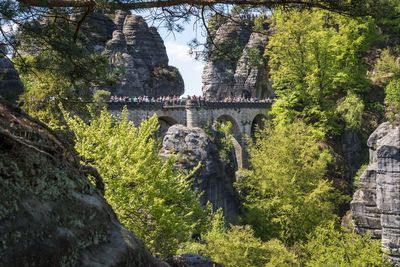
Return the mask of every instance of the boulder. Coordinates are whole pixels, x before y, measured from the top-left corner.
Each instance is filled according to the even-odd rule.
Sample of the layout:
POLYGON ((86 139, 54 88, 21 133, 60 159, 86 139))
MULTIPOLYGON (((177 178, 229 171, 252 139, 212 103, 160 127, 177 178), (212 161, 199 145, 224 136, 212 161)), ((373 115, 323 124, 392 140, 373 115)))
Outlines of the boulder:
POLYGON ((44 125, 24 114, 21 110, 6 103, 0 98, 0 248, 0 266, 125 266, 169 266, 155 258, 145 249, 143 242, 121 225, 115 214, 102 195, 103 186, 102 181, 96 170, 80 165, 78 157, 73 148, 59 138, 44 125))
POLYGON ((187 253, 189 254, 183 254, 175 256, 167 260, 167 261, 171 266, 172 267, 222 267, 222 265, 217 264, 213 262, 209 259, 195 254, 187 253))
POLYGON ((237 220, 238 210, 238 200, 233 185, 235 181, 235 172, 237 167, 233 150, 228 156, 230 158, 224 160, 220 157, 217 144, 218 140, 217 133, 212 132, 209 136, 200 128, 195 127, 191 128, 181 125, 173 125, 168 130, 163 140, 161 152, 161 156, 165 158, 175 155, 177 160, 175 166, 177 169, 189 172, 201 164, 200 168, 194 173, 193 184, 193 188, 198 190, 201 194, 201 202, 204 206, 208 201, 212 204, 214 209, 222 208, 225 218, 231 222, 237 220))

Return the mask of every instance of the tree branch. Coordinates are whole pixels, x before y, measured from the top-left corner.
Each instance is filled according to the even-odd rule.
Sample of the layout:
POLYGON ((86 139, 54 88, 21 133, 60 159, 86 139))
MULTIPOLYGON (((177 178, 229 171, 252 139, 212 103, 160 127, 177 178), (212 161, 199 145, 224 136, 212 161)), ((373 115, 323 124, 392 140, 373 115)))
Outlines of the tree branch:
MULTIPOLYGON (((340 3, 345 6, 344 2, 328 0, 324 1, 310 0, 197 0, 163 0, 137 1, 133 0, 128 2, 117 1, 113 1, 105 5, 111 9, 129 10, 136 9, 145 9, 161 7, 170 7, 182 5, 189 5, 202 7, 203 6, 210 6, 220 4, 236 5, 259 6, 275 7, 285 5, 299 5, 309 7, 315 7, 325 9, 331 9, 335 6, 338 10, 345 9, 340 7, 340 3)), ((19 2, 29 6, 53 8, 62 7, 96 7, 97 5, 96 0, 16 0, 19 2)))
POLYGON ((78 37, 79 31, 81 27, 81 26, 86 18, 94 9, 93 7, 88 7, 87 9, 80 20, 78 21, 76 29, 73 36, 73 40, 76 44, 76 41, 78 37))

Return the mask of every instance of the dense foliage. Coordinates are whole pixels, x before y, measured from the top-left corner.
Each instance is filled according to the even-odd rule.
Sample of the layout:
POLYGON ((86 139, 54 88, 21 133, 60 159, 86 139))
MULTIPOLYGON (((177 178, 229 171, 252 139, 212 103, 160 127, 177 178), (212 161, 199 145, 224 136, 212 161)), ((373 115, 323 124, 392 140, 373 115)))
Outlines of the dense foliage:
POLYGON ((356 128, 360 127, 367 94, 370 88, 367 78, 367 68, 363 61, 363 56, 377 38, 377 29, 373 19, 369 18, 359 19, 354 19, 323 11, 309 10, 302 11, 276 12, 273 18, 273 26, 276 32, 270 39, 266 54, 270 58, 271 76, 274 89, 279 98, 272 111, 275 123, 280 124, 286 124, 300 118, 313 127, 323 136, 340 134, 344 128, 356 128))
POLYGON ((157 117, 154 116, 148 120, 143 121, 137 129, 128 119, 128 111, 124 111, 121 117, 113 117, 105 109, 98 118, 94 118, 89 125, 77 117, 68 117, 68 124, 76 136, 76 148, 88 164, 98 169, 105 182, 105 197, 112 206, 121 222, 130 230, 143 239, 145 243, 154 254, 160 256, 169 256, 174 254, 180 243, 189 240, 192 233, 200 233, 202 228, 206 226, 207 209, 200 207, 197 192, 190 190, 190 180, 173 169, 173 158, 164 162, 159 155, 159 143, 155 136, 158 126, 157 117))
POLYGON ((94 53, 88 49, 88 41, 84 38, 74 40, 74 30, 62 17, 68 15, 68 12, 60 12, 46 18, 46 23, 41 23, 34 21, 21 25, 21 29, 15 38, 17 44, 14 61, 25 88, 24 94, 20 98, 20 104, 28 113, 46 123, 53 128, 64 128, 65 123, 60 108, 60 104, 69 112, 86 118, 90 115, 86 105, 93 102, 91 90, 97 89, 113 80, 112 74, 109 72, 107 59, 99 53, 94 53))
POLYGON ((400 67, 397 55, 399 54, 398 49, 386 49, 382 51, 382 52, 376 64, 376 70, 374 74, 374 78, 375 82, 385 87, 385 101, 386 115, 387 119, 393 123, 399 123, 400 121, 399 115, 400 111, 400 67))
POLYGON ((244 204, 248 211, 245 216, 245 221, 255 227, 256 233, 264 239, 277 238, 290 245, 306 238, 318 225, 335 218, 334 211, 335 205, 332 201, 334 197, 337 205, 340 199, 330 183, 325 179, 326 169, 332 157, 327 149, 322 147, 318 139, 313 134, 311 128, 300 121, 284 127, 268 127, 259 133, 256 139, 256 144, 250 147, 250 160, 252 169, 239 184, 240 191, 247 192, 244 204))
POLYGON ((327 266, 350 267, 385 266, 391 266, 380 250, 381 243, 377 240, 371 240, 370 235, 362 235, 354 233, 348 233, 335 229, 335 224, 332 222, 325 225, 322 225, 316 228, 312 235, 309 236, 309 240, 303 247, 303 256, 304 266, 313 267, 327 266))
POLYGON ((193 242, 184 245, 180 252, 194 252, 209 257, 214 261, 222 264, 227 267, 254 267, 291 266, 296 263, 296 257, 293 253, 289 252, 281 242, 277 240, 272 240, 264 242, 254 236, 254 232, 250 225, 240 226, 236 226, 226 227, 224 221, 220 212, 216 212, 214 216, 210 229, 203 237, 203 242, 193 242))

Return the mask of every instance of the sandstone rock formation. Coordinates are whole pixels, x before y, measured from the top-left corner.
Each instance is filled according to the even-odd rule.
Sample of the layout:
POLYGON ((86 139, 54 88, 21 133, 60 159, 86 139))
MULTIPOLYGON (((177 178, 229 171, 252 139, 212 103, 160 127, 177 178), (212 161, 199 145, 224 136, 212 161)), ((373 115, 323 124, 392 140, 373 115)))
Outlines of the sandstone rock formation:
POLYGON ((116 85, 109 87, 114 94, 133 96, 146 95, 153 97, 172 95, 182 95, 184 92, 184 82, 178 70, 174 67, 168 65, 168 58, 163 41, 156 28, 148 26, 144 19, 140 16, 121 11, 117 11, 113 16, 109 16, 99 13, 95 13, 90 16, 84 28, 84 33, 88 38, 93 50, 104 53, 109 59, 110 69, 121 74, 116 85))
POLYGON ((194 175, 193 187, 202 193, 201 200, 202 204, 206 204, 209 200, 212 204, 214 209, 222 208, 226 219, 229 221, 235 221, 237 216, 238 206, 236 195, 233 186, 235 179, 236 164, 235 160, 234 151, 231 152, 227 161, 223 161, 218 153, 217 140, 211 140, 216 133, 213 133, 213 136, 209 136, 200 128, 195 127, 191 128, 181 125, 173 125, 168 130, 163 140, 162 148, 160 153, 165 158, 176 154, 177 160, 176 167, 181 170, 191 170, 201 163, 201 167, 194 175))
POLYGON ((235 16, 231 19, 227 19, 224 23, 217 23, 211 34, 212 43, 209 53, 209 59, 204 68, 202 77, 203 83, 202 93, 207 99, 214 100, 219 100, 232 95, 236 97, 240 96, 245 89, 254 97, 262 98, 274 96, 268 77, 268 66, 266 60, 261 57, 268 41, 268 35, 256 32, 252 33, 253 22, 253 18, 248 16, 235 16))
POLYGON ((167 261, 171 266, 172 267, 222 267, 222 265, 214 263, 210 259, 194 254, 189 254, 184 254, 175 256, 169 259, 167 259, 167 261))
POLYGON ((351 206, 355 228, 359 232, 371 231, 373 237, 382 239, 382 246, 384 250, 388 252, 389 257, 396 266, 400 266, 400 127, 393 127, 388 123, 382 123, 370 137, 367 144, 370 148, 370 162, 366 170, 361 177, 359 189, 354 194, 351 206))
POLYGON ((5 46, 0 46, 1 53, 0 54, 0 95, 9 101, 15 102, 19 96, 23 91, 23 86, 18 74, 14 68, 13 63, 6 57, 1 57, 2 54, 7 54, 5 46))
POLYGON ((74 150, 58 138, 45 126, 26 115, 17 108, 7 105, 0 97, 0 246, 0 266, 124 266, 168 266, 150 255, 138 238, 121 226, 114 213, 101 194, 102 181, 95 171, 81 166, 74 150), (87 178, 89 172, 95 176, 98 190, 87 178))

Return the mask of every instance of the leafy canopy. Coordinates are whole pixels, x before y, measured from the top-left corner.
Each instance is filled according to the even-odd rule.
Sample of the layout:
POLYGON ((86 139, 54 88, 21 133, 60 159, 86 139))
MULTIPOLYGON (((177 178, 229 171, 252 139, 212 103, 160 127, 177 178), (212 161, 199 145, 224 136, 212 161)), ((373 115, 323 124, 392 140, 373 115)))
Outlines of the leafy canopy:
POLYGON ((121 116, 112 116, 104 109, 99 117, 94 118, 89 125, 77 117, 67 116, 68 125, 74 132, 76 136, 76 149, 85 160, 89 164, 97 169, 105 181, 105 197, 115 211, 123 225, 143 239, 145 243, 153 254, 164 257, 174 255, 179 243, 189 240, 192 233, 200 233, 205 225, 208 210, 201 207, 199 203, 198 194, 190 189, 190 180, 173 169, 173 158, 164 162, 159 155, 159 143, 155 136, 158 126, 158 121, 156 115, 142 122, 138 129, 128 119, 128 112, 125 108, 121 116))
POLYGON ((393 266, 388 262, 387 257, 382 255, 380 241, 371 239, 370 235, 361 235, 353 232, 347 233, 336 229, 334 222, 329 222, 331 223, 317 227, 312 235, 310 235, 308 241, 302 248, 305 259, 303 266, 312 267, 331 266, 346 267, 388 266, 386 267, 393 266))
POLYGON ((390 122, 398 124, 400 121, 399 115, 400 111, 400 66, 399 62, 398 57, 395 56, 399 54, 398 49, 384 49, 381 54, 377 62, 375 67, 374 80, 379 84, 385 86, 385 100, 384 100, 386 111, 386 117, 390 122))
POLYGON ((270 72, 274 90, 279 98, 272 111, 275 123, 280 124, 290 123, 297 119, 302 119, 308 124, 313 125, 322 136, 340 134, 344 127, 353 128, 360 127, 365 104, 364 99, 369 89, 369 84, 366 78, 367 69, 362 60, 363 55, 377 39, 377 30, 373 19, 368 17, 361 19, 355 19, 319 10, 286 11, 275 11, 273 18, 273 26, 275 30, 275 34, 271 36, 265 55, 269 57, 270 72))
POLYGON ((239 190, 247 193, 243 203, 248 212, 244 217, 245 222, 254 226, 257 235, 265 239, 277 238, 286 244, 291 245, 305 239, 317 226, 336 217, 334 213, 335 207, 334 198, 337 205, 341 198, 325 178, 327 166, 331 162, 332 157, 329 151, 322 147, 318 139, 313 135, 311 127, 302 122, 298 121, 284 127, 269 125, 256 136, 256 143, 250 146, 250 161, 252 168, 247 174, 238 184, 239 190))
POLYGON ((240 226, 236 226, 226 227, 221 212, 216 212, 213 217, 212 223, 210 229, 203 237, 202 242, 194 243, 186 243, 180 251, 182 253, 197 253, 210 258, 215 262, 227 267, 253 267, 294 266, 296 262, 296 257, 293 253, 289 252, 281 242, 277 240, 272 240, 264 242, 254 236, 254 232, 250 225, 240 226))

